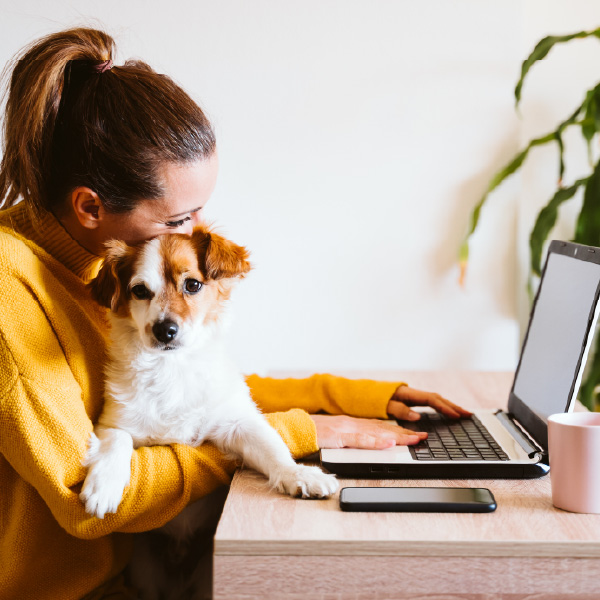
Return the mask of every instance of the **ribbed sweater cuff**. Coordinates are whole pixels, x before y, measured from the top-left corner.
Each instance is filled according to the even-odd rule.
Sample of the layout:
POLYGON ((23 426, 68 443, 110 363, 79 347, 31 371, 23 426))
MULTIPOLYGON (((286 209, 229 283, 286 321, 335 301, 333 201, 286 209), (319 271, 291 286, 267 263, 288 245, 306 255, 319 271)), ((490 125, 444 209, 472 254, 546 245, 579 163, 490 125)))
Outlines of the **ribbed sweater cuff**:
POLYGON ((361 401, 360 397, 356 397, 356 407, 353 412, 357 415, 368 418, 389 419, 387 408, 388 404, 397 388, 407 384, 403 382, 370 381, 367 388, 368 392, 369 402, 361 401))
POLYGON ((317 438, 317 433, 315 423, 307 412, 301 409, 292 409, 285 412, 269 413, 264 415, 269 423, 280 435, 288 447, 293 457, 297 459, 305 457, 318 451, 317 438))

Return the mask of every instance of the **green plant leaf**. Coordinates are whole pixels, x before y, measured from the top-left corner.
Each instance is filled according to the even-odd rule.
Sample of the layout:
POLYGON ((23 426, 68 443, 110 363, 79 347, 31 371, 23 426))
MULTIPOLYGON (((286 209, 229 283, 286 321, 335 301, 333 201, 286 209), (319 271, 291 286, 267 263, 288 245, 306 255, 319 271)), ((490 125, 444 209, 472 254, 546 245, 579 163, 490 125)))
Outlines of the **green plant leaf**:
MULTIPOLYGON (((557 142, 559 150, 559 180, 562 180, 564 172, 564 160, 563 156, 564 148, 562 134, 566 128, 572 125, 582 126, 582 121, 576 121, 580 114, 588 109, 592 96, 587 95, 582 103, 566 120, 559 124, 557 130, 544 136, 532 140, 526 148, 515 156, 506 166, 494 175, 489 184, 486 192, 471 213, 469 229, 461 244, 459 251, 459 260, 461 267, 460 282, 464 280, 469 253, 469 240, 478 225, 481 210, 491 192, 497 187, 508 177, 521 167, 531 148, 553 141, 557 142)), ((599 97, 598 103, 600 106, 600 84, 593 90, 599 97)))
POLYGON ((525 77, 528 72, 535 62, 545 58, 554 45, 567 42, 576 38, 584 38, 592 36, 600 38, 600 28, 588 32, 583 31, 572 34, 557 36, 548 36, 539 41, 530 55, 522 64, 520 78, 516 86, 515 91, 516 104, 518 107, 521 97, 521 92, 525 77))
POLYGON ((587 111, 589 103, 593 98, 586 94, 585 98, 581 105, 573 112, 571 116, 561 123, 559 125, 555 133, 555 137, 559 148, 559 186, 562 185, 562 181, 564 174, 565 167, 564 158, 564 145, 562 135, 565 129, 571 125, 576 124, 577 120, 581 113, 585 113, 587 111))
POLYGON ((597 130, 597 124, 595 119, 596 107, 596 100, 592 91, 587 92, 587 99, 588 99, 585 116, 581 123, 582 134, 587 143, 588 149, 588 157, 591 157, 591 142, 597 130))
POLYGON ((555 135, 558 146, 559 152, 559 169, 558 186, 562 185, 562 181, 564 176, 565 167, 564 158, 564 145, 561 133, 558 130, 555 135))
POLYGON ((464 269, 468 259, 469 249, 468 245, 470 237, 475 230, 478 224, 481 210, 491 192, 522 165, 531 148, 556 140, 556 131, 544 136, 532 140, 526 148, 515 156, 509 163, 494 175, 489 184, 486 192, 471 213, 469 229, 461 244, 459 252, 459 260, 461 264, 461 268, 464 269))
POLYGON ((595 246, 600 246, 600 160, 596 165, 592 174, 588 179, 585 190, 582 207, 577 220, 574 241, 578 243, 595 246))
POLYGON ((588 160, 592 165, 592 158, 591 143, 594 135, 600 131, 600 83, 595 87, 587 92, 585 101, 582 106, 584 110, 584 117, 581 122, 581 128, 582 134, 587 143, 588 153, 588 160))
POLYGON ((581 385, 578 395, 580 402, 590 410, 596 410, 596 388, 600 382, 600 336, 597 329, 594 338, 594 347, 592 360, 588 364, 586 369, 585 378, 581 385))
POLYGON ((550 232, 556 223, 558 212, 560 205, 574 196, 579 187, 586 184, 589 178, 583 178, 575 182, 572 186, 564 188, 560 188, 546 206, 539 213, 535 224, 530 236, 531 262, 531 268, 532 272, 539 276, 541 275, 541 259, 543 246, 550 232))

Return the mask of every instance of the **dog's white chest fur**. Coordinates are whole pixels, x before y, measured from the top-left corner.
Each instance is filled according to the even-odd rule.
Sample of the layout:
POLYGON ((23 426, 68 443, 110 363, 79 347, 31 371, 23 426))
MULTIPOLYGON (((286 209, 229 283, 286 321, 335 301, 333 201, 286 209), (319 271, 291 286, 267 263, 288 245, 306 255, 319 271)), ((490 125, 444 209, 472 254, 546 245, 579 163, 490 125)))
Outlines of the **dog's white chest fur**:
MULTIPOLYGON (((119 427, 128 431, 132 436, 135 447, 156 444, 183 443, 193 445, 199 444, 206 435, 211 400, 214 396, 214 383, 208 380, 201 371, 207 371, 206 365, 200 359, 193 364, 183 364, 176 357, 166 356, 157 356, 154 360, 136 361, 147 363, 142 366, 138 364, 129 374, 129 382, 125 373, 123 377, 111 377, 107 382, 107 392, 114 401, 114 407, 119 427)), ((105 422, 110 419, 111 415, 106 415, 105 422)))
MULTIPOLYGON (((108 401, 99 423, 108 427, 117 427, 126 431, 132 436, 135 447, 159 444, 181 443, 195 446, 201 444, 210 434, 226 405, 246 404, 246 409, 254 407, 241 376, 230 364, 226 357, 223 345, 216 335, 208 348, 187 348, 174 351, 153 352, 130 345, 113 352, 107 369, 106 388, 108 401)), ((114 349, 120 335, 119 327, 124 327, 115 319, 114 349)))

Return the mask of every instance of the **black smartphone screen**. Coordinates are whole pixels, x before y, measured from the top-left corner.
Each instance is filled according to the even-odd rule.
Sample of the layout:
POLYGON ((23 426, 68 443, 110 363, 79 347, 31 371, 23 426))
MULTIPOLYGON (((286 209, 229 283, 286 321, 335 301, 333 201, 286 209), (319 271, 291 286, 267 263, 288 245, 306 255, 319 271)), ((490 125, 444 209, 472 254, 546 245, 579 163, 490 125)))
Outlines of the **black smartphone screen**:
POLYGON ((402 488, 396 487, 348 487, 342 489, 340 493, 340 506, 343 511, 412 512, 493 512, 496 508, 496 502, 490 490, 483 488, 457 488, 411 487, 402 488))

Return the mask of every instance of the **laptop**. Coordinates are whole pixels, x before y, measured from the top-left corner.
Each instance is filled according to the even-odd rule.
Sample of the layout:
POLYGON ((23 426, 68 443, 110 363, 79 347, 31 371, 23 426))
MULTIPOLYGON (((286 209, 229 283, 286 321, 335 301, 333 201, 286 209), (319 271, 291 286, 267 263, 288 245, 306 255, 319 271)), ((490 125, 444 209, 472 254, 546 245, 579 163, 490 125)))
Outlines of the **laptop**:
POLYGON ((554 239, 550 244, 509 397, 507 410, 477 410, 469 419, 448 419, 428 408, 420 409, 421 420, 417 422, 397 421, 405 428, 429 432, 428 439, 415 446, 397 446, 387 450, 324 449, 319 452, 323 469, 342 477, 364 478, 535 478, 549 473, 547 422, 548 415, 573 410, 599 313, 600 273, 600 249, 554 239))

